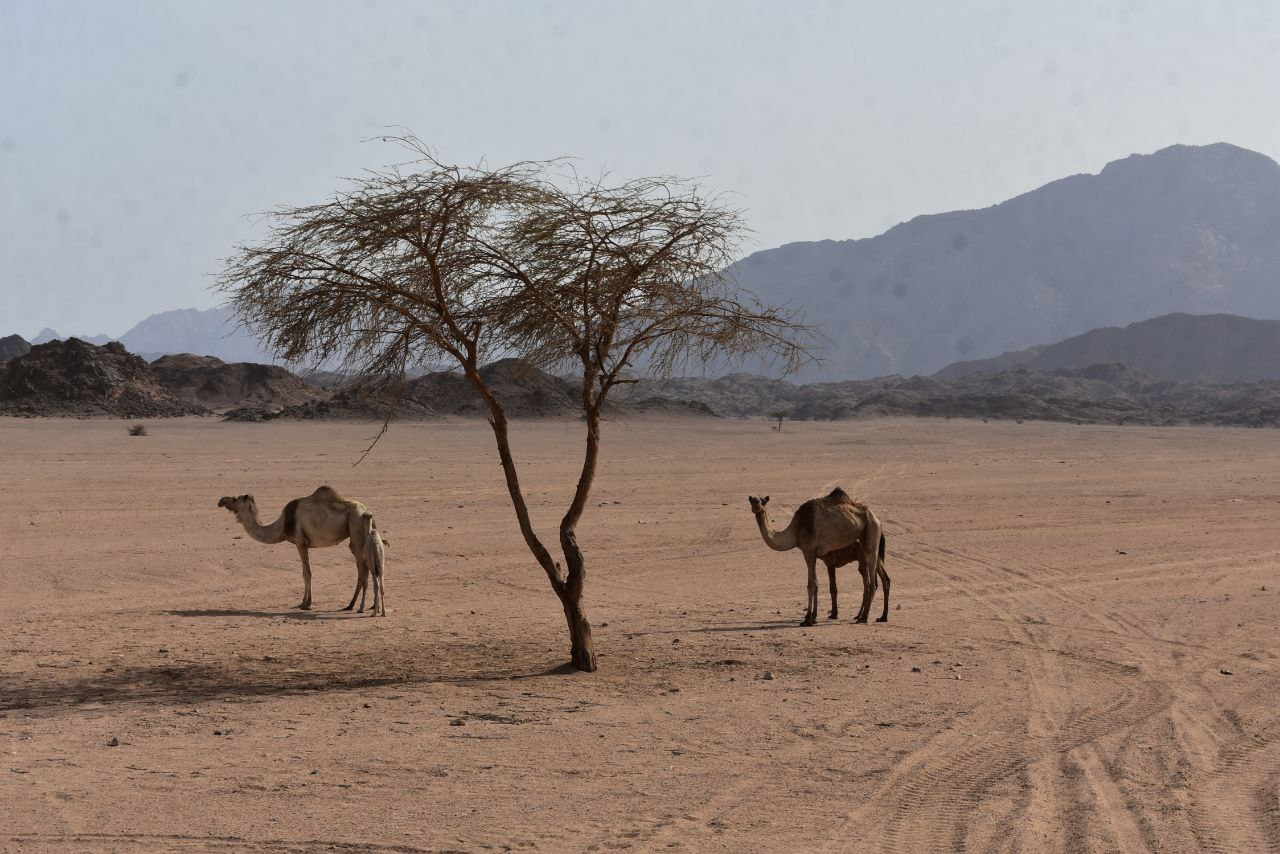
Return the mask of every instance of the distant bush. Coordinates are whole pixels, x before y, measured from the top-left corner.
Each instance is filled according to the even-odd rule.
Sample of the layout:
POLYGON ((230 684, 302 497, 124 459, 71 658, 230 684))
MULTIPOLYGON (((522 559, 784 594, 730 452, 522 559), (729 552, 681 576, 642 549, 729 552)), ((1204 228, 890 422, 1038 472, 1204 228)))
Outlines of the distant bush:
POLYGON ((144 424, 133 424, 128 429, 128 436, 144 436, 149 435, 144 424))

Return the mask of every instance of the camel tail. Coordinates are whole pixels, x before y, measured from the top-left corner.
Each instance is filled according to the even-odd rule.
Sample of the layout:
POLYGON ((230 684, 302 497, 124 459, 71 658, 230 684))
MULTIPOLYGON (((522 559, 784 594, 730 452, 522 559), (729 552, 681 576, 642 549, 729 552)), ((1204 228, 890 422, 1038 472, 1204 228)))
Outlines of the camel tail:
POLYGON ((878 559, 882 565, 886 554, 886 539, 883 532, 880 537, 878 552, 878 559))

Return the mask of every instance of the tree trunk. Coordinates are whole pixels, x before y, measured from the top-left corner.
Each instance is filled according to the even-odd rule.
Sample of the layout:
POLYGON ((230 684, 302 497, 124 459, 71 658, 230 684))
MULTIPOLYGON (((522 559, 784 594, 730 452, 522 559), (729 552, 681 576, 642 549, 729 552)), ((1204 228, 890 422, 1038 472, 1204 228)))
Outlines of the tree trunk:
POLYGON ((574 668, 580 671, 593 672, 597 670, 597 664, 590 624, 587 620, 580 601, 572 602, 567 599, 562 602, 569 630, 571 645, 571 661, 574 668))

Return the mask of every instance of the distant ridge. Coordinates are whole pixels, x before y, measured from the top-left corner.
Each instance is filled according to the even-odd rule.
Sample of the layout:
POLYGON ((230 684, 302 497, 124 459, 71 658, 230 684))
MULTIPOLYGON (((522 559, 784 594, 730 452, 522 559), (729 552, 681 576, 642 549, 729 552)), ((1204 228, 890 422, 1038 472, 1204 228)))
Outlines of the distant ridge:
POLYGON ((1098 329, 1052 344, 1003 354, 990 359, 956 362, 935 373, 935 378, 950 379, 1017 368, 1039 371, 1078 368, 1099 363, 1123 363, 1143 371, 1157 379, 1205 382, 1235 382, 1280 379, 1280 320, 1257 320, 1228 314, 1196 315, 1176 313, 1120 327, 1098 329))
POLYGON ((189 353, 215 357, 229 363, 271 363, 276 361, 257 339, 238 327, 231 309, 226 306, 208 309, 181 309, 150 315, 121 336, 120 341, 132 352, 146 355, 153 359, 161 355, 189 353))
POLYGON ((979 359, 1057 341, 1101 327, 1118 326, 1173 313, 1228 314, 1280 319, 1280 165, 1260 154, 1224 143, 1202 146, 1176 145, 1148 155, 1135 155, 1107 164, 1100 173, 1069 176, 989 208, 921 216, 868 239, 795 243, 751 255, 731 268, 742 284, 770 303, 791 305, 820 325, 831 342, 826 364, 809 368, 798 377, 806 381, 932 373, 960 359, 979 359))

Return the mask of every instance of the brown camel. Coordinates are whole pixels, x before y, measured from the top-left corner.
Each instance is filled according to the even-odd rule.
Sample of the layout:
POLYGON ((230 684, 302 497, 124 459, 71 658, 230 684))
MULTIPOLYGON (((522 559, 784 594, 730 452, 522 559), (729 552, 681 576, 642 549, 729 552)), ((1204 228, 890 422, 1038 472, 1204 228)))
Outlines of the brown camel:
POLYGON ((347 540, 357 565, 358 575, 356 588, 351 601, 343 610, 352 610, 358 595, 361 599, 360 611, 364 610, 364 594, 375 563, 373 616, 386 615, 382 600, 382 541, 368 509, 359 502, 343 498, 328 486, 321 486, 310 495, 287 502, 279 519, 267 526, 259 522, 256 504, 253 495, 223 496, 217 504, 231 511, 251 538, 259 542, 273 544, 287 541, 296 545, 303 565, 304 597, 298 608, 309 611, 312 601, 312 588, 308 549, 333 546, 347 540), (365 542, 370 534, 377 540, 376 545, 365 542))
POLYGON ((786 528, 780 531, 773 530, 766 506, 770 497, 758 498, 749 495, 749 502, 764 541, 772 550, 783 551, 800 548, 808 568, 807 603, 803 626, 815 625, 818 605, 817 559, 827 565, 832 606, 829 619, 838 618, 836 568, 856 561, 863 581, 863 602, 854 622, 867 623, 878 577, 884 584, 884 610, 876 622, 888 622, 890 580, 884 568, 885 540, 879 520, 868 507, 853 500, 839 487, 826 496, 808 500, 799 507, 786 528))

